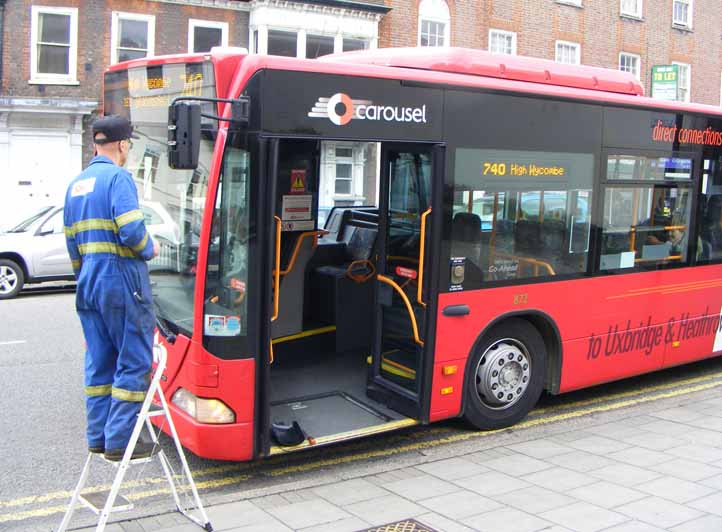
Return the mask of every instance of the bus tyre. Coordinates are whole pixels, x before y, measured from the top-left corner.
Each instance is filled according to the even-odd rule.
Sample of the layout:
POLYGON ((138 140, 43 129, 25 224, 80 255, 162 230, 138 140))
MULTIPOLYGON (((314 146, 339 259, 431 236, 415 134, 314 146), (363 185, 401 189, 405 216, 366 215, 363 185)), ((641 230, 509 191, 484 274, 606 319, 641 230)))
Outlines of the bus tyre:
POLYGON ((520 421, 535 406, 542 392, 546 365, 546 351, 544 342, 537 329, 525 320, 518 318, 511 318, 492 328, 485 336, 474 352, 466 377, 464 418, 477 429, 494 429, 507 427, 520 421))
POLYGON ((24 276, 22 268, 18 264, 13 261, 5 259, 0 259, 0 300, 14 298, 20 291, 24 284, 24 276))

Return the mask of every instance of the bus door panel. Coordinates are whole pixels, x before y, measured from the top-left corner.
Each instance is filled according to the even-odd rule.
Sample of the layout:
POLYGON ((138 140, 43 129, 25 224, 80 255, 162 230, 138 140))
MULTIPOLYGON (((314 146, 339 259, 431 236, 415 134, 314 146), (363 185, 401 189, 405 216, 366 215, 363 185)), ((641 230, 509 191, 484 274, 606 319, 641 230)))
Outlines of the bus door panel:
POLYGON ((278 164, 275 180, 276 186, 274 211, 276 219, 281 221, 279 294, 277 319, 272 323, 272 337, 276 339, 291 336, 302 332, 305 300, 306 267, 315 250, 320 233, 316 229, 316 214, 318 200, 316 190, 318 162, 318 140, 282 139, 279 143, 278 164))
POLYGON ((419 417, 422 396, 425 344, 424 340, 428 333, 426 308, 428 295, 418 283, 423 283, 423 272, 428 263, 428 242, 425 238, 430 222, 434 152, 434 146, 407 146, 384 144, 381 153, 381 186, 379 214, 379 238, 377 270, 376 327, 370 379, 369 395, 408 416, 419 417))

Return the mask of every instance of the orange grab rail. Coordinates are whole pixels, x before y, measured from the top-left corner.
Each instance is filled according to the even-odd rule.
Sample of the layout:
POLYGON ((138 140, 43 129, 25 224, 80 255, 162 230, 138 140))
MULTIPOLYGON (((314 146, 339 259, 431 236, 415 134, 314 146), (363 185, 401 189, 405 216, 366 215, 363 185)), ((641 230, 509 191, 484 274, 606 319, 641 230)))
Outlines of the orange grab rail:
POLYGON ((389 278, 381 274, 376 277, 379 281, 389 285, 401 296, 411 320, 413 331, 414 341, 423 348, 424 342, 419 338, 418 328, 415 315, 411 306, 411 304, 408 298, 399 285, 389 278))
POLYGON ((417 302, 425 308, 426 304, 423 300, 422 296, 424 269, 425 252, 426 228, 426 219, 432 211, 431 206, 421 215, 421 232, 420 236, 419 267, 417 291, 417 302))

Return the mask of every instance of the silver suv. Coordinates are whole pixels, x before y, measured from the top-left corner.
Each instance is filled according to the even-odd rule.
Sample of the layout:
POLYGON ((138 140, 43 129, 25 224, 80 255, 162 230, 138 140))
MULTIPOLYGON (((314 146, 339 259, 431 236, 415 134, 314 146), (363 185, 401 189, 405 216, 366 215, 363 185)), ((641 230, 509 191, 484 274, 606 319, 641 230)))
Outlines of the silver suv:
POLYGON ((61 280, 73 280, 74 276, 66 245, 63 227, 63 207, 51 206, 43 208, 26 220, 4 233, 0 233, 0 299, 8 299, 16 296, 25 284, 61 280))
MULTIPOLYGON (((55 205, 43 208, 26 220, 4 233, 0 232, 0 300, 15 297, 26 283, 36 283, 50 281, 75 280, 64 237, 63 207, 55 205)), ((179 242, 179 228, 165 208, 159 202, 147 201, 139 201, 139 207, 143 214, 147 230, 153 238, 161 237, 168 242, 175 243, 179 242)))

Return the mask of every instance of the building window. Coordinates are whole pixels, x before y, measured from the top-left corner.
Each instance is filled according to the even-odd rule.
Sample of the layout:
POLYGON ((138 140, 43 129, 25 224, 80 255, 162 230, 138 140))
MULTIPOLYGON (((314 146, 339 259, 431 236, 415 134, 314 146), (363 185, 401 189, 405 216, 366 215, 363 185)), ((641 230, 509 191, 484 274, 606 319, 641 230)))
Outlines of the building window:
POLYGON ((565 41, 556 41, 556 48, 555 61, 559 63, 568 64, 573 64, 577 65, 581 63, 580 58, 581 48, 579 44, 565 41))
POLYGON ((489 31, 489 37, 488 50, 493 53, 509 55, 516 55, 516 33, 514 32, 491 29, 489 31))
POLYGON ((298 35, 296 32, 292 32, 273 30, 268 30, 268 36, 267 53, 270 55, 275 55, 291 57, 296 57, 297 55, 298 43, 297 45, 298 35))
POLYGON ((677 62, 673 62, 673 65, 678 65, 678 101, 690 102, 691 84, 691 68, 689 64, 677 62))
POLYGON ((33 6, 31 13, 32 17, 31 36, 31 82, 62 84, 77 84, 77 28, 78 12, 77 8, 60 8, 33 6))
POLYGON ((213 46, 228 46, 228 23, 222 22, 189 19, 188 38, 188 49, 189 53, 200 53, 209 52, 213 46))
POLYGON ((351 195, 353 191, 353 148, 338 146, 335 149, 335 184, 334 191, 336 195, 351 195))
POLYGON ((449 46, 450 35, 449 31, 450 25, 450 14, 448 6, 445 0, 422 0, 419 6, 419 31, 418 46, 449 46))
POLYGON ((626 72, 632 73, 637 79, 640 79, 640 69, 641 59, 639 55, 622 52, 619 57, 619 70, 626 72))
POLYGON ((306 34, 306 57, 311 59, 334 53, 335 40, 333 36, 327 36, 306 34))
POLYGON ((347 38, 343 38, 342 45, 342 52, 351 51, 364 50, 368 48, 368 42, 362 39, 347 38))
POLYGON ((622 15, 638 18, 642 18, 642 0, 621 0, 620 9, 621 16, 622 15))
POLYGON ((111 63, 146 57, 154 55, 155 20, 155 16, 142 14, 113 12, 112 17, 111 40, 111 63))
POLYGON ((692 4, 693 0, 673 0, 673 24, 676 25, 691 28, 692 26, 692 4))

